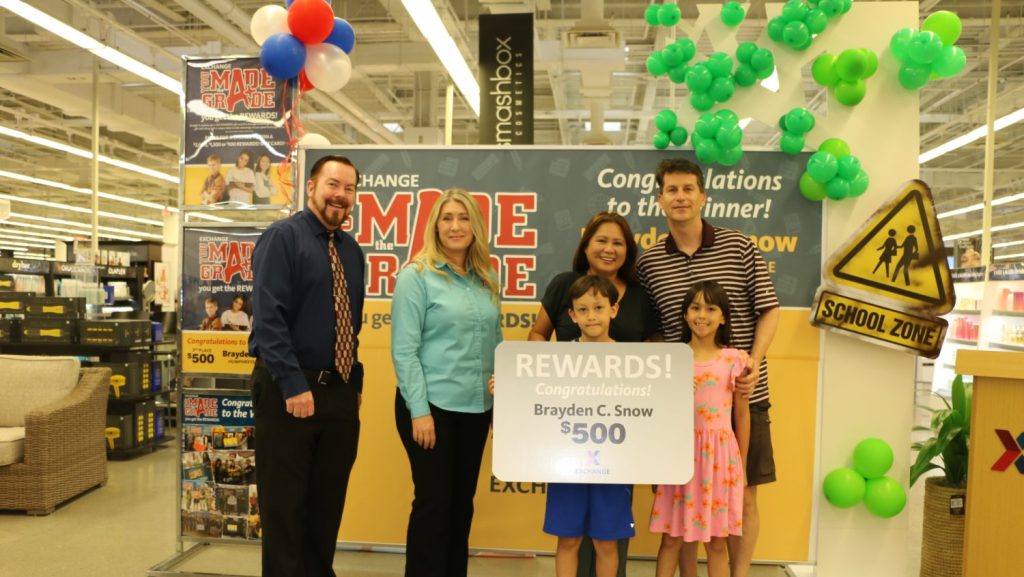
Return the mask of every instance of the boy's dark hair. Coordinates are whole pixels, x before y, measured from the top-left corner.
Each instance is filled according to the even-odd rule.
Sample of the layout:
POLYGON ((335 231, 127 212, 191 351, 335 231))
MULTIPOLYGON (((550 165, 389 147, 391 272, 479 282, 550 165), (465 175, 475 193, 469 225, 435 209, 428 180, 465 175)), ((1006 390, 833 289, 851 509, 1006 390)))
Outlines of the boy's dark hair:
POLYGON ((207 297, 209 298, 205 299, 205 303, 209 304, 210 303, 216 304, 220 305, 219 304, 216 298, 212 297, 207 297))
POLYGON ((637 282, 637 277, 635 264, 638 251, 634 236, 626 219, 619 214, 607 211, 603 211, 594 215, 585 227, 573 258, 573 271, 586 275, 590 266, 586 256, 586 249, 600 226, 606 223, 613 223, 618 225, 624 237, 626 252, 625 260, 617 273, 618 277, 627 282, 637 282))
POLYGON ((600 276, 594 275, 583 275, 569 286, 568 294, 571 308, 574 301, 591 292, 595 292, 599 295, 607 297, 611 305, 615 305, 618 301, 619 296, 618 291, 612 282, 600 276))
POLYGON ((656 170, 656 180, 659 196, 664 188, 664 174, 676 173, 691 174, 696 176, 699 188, 701 192, 706 192, 704 178, 702 170, 696 163, 684 158, 667 158, 660 161, 656 170))
POLYGON ((326 155, 315 162, 311 169, 310 176, 310 180, 315 180, 318 176, 323 166, 328 162, 334 161, 352 167, 355 172, 356 180, 357 184, 359 180, 359 171, 352 162, 346 157, 338 155, 326 155))
POLYGON ((692 339, 692 332, 686 320, 686 313, 698 294, 702 295, 705 303, 718 306, 722 312, 723 318, 723 323, 717 330, 715 336, 715 344, 720 347, 730 347, 731 334, 730 330, 731 320, 731 311, 727 293, 716 281, 701 281, 694 284, 687 293, 682 303, 683 324, 682 329, 682 342, 689 343, 692 339))
POLYGON ((209 154, 207 157, 207 161, 208 161, 212 160, 217 162, 221 162, 221 158, 219 154, 209 154))

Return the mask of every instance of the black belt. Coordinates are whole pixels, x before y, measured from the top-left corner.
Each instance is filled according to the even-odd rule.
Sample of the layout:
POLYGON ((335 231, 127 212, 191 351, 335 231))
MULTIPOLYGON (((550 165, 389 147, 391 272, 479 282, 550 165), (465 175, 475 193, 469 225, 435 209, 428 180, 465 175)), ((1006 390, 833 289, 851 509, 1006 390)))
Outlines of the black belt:
POLYGON ((303 368, 302 370, 309 384, 315 384, 331 386, 334 385, 341 385, 346 382, 336 370, 316 370, 303 368))

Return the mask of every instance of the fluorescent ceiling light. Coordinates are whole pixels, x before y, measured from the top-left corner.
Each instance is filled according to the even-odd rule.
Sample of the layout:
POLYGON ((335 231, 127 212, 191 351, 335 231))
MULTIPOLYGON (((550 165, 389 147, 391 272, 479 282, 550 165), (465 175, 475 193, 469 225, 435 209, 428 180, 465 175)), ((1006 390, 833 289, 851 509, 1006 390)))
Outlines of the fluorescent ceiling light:
POLYGON ((193 211, 189 213, 190 217, 195 218, 203 219, 211 221, 226 223, 234 222, 234 220, 222 217, 219 217, 209 213, 210 212, 197 211, 193 211))
MULTIPOLYGON (((967 133, 923 153, 919 157, 919 164, 923 164, 938 157, 957 149, 986 136, 987 132, 987 126, 983 125, 974 129, 967 133)), ((994 131, 998 131, 1018 122, 1024 118, 1024 107, 1019 109, 996 120, 994 124, 994 131)))
POLYGON ((167 75, 112 48, 105 45, 88 35, 19 0, 0 0, 0 6, 9 10, 33 24, 49 31, 56 36, 72 43, 111 63, 137 75, 180 96, 183 92, 181 83, 167 75))
MULTIPOLYGON (((0 199, 6 199, 14 202, 18 202, 62 210, 66 210, 83 214, 93 214, 92 210, 88 208, 30 198, 7 194, 0 193, 0 199)), ((163 222, 151 219, 148 219, 103 211, 97 211, 97 214, 102 217, 129 221, 163 228, 163 222)))
MULTIPOLYGON (((943 219, 952 216, 982 210, 985 204, 981 203, 977 203, 968 206, 941 213, 937 215, 937 219, 943 219)), ((998 198, 992 201, 992 206, 999 206, 1022 200, 1024 200, 1024 192, 998 198)))
MULTIPOLYGON (((29 142, 45 147, 62 151, 77 156, 88 159, 92 159, 92 152, 45 138, 36 136, 11 128, 0 126, 0 134, 29 142)), ((100 154, 99 161, 106 164, 176 184, 180 184, 180 178, 170 175, 135 164, 105 156, 100 154)))
POLYGON ((994 257, 995 260, 1022 259, 1024 259, 1024 253, 1013 253, 1015 254, 999 255, 994 257))
POLYGON ((471 71, 433 4, 430 0, 401 0, 411 19, 428 42, 475 114, 480 115, 480 89, 475 76, 471 71))
MULTIPOLYGON (((132 236, 127 237, 123 236, 119 237, 106 234, 100 234, 100 236, 125 240, 140 241, 139 237, 151 238, 159 240, 163 239, 162 235, 112 227, 104 226, 98 226, 97 230, 123 234, 132 236)), ((87 229, 91 232, 92 227, 88 224, 47 217, 12 212, 10 217, 23 219, 75 227, 87 229)), ((14 224, 10 221, 3 221, 8 224, 14 224)), ((80 233, 76 229, 75 234, 80 233)), ((88 234, 84 232, 81 234, 88 234)))
MULTIPOLYGON (((404 130, 400 124, 396 122, 384 122, 383 125, 386 129, 393 133, 402 133, 404 130)), ((309 115, 305 115, 308 117, 309 115)))
MULTIPOLYGON (((64 232, 71 235, 77 235, 85 237, 91 237, 91 230, 86 231, 72 230, 65 230, 61 231, 57 230, 52 226, 45 226, 8 220, 1 222, 2 226, 12 226, 51 231, 52 232, 64 232)), ((110 234, 100 231, 98 235, 99 237, 132 242, 142 242, 141 238, 122 236, 110 234)), ((45 221, 54 220, 41 217, 35 217, 31 215, 24 215, 12 214, 12 217, 23 217, 29 219, 40 219, 45 221)), ((34 235, 40 233, 30 233, 34 235)), ((72 237, 69 241, 74 241, 72 237)))
POLYGON ((1012 241, 992 244, 992 248, 1002 248, 1024 244, 1024 240, 1020 240, 1016 241, 1012 241))
POLYGON ((27 238, 51 241, 51 242, 60 241, 70 242, 74 240, 74 237, 68 235, 64 235, 45 233, 41 233, 30 231, 9 229, 2 226, 10 223, 0 222, 0 232, 16 234, 23 238, 27 238))
MULTIPOLYGON (((77 187, 58 182, 0 170, 0 177, 49 187, 91 196, 93 190, 85 188, 77 187)), ((176 213, 178 209, 160 204, 99 191, 98 196, 102 198, 149 208, 157 210, 168 210, 176 213)))
POLYGON ((38 260, 45 260, 54 261, 57 260, 53 257, 42 254, 36 253, 28 253, 17 251, 15 251, 16 256, 21 259, 38 260))
MULTIPOLYGON (((605 121, 602 126, 604 132, 621 132, 622 127, 622 123, 618 121, 605 121)), ((592 125, 590 121, 585 121, 584 125, 584 129, 587 133, 591 131, 592 125)))
POLYGON ((13 235, 0 234, 0 243, 28 247, 53 248, 55 244, 51 243, 42 243, 35 239, 35 242, 13 235))

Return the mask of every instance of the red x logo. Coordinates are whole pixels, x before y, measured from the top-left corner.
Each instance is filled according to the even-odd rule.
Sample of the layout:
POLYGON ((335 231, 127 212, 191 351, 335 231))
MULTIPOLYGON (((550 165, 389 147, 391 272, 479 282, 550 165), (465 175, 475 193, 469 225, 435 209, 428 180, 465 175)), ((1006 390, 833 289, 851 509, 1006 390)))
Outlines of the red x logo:
POLYGON ((1006 470, 1012 464, 1016 461, 1017 468, 1024 474, 1024 457, 1018 458, 1023 454, 1019 444, 1024 444, 1024 433, 1021 434, 1016 441, 1008 430, 997 429, 995 432, 1003 444, 1005 449, 1004 453, 990 469, 1001 472, 1006 470))

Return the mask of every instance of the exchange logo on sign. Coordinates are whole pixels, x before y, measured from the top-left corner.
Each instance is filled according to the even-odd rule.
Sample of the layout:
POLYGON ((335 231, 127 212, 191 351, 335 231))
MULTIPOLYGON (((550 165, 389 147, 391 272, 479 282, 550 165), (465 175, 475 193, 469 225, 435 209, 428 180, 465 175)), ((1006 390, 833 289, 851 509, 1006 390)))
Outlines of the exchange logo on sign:
POLYGON ((1008 430, 998 429, 995 432, 1004 446, 1005 452, 991 468, 992 470, 1002 472, 1007 470, 1011 464, 1014 464, 1020 473, 1024 475, 1024 457, 1021 447, 1024 446, 1024 433, 1022 433, 1014 440, 1011 433, 1008 430))
POLYGON ((690 480, 693 470, 693 364, 691 348, 680 343, 565 343, 503 342, 497 350, 494 413, 493 473, 501 481, 682 484, 690 480), (673 447, 674 459, 663 459, 665 446, 673 447))

